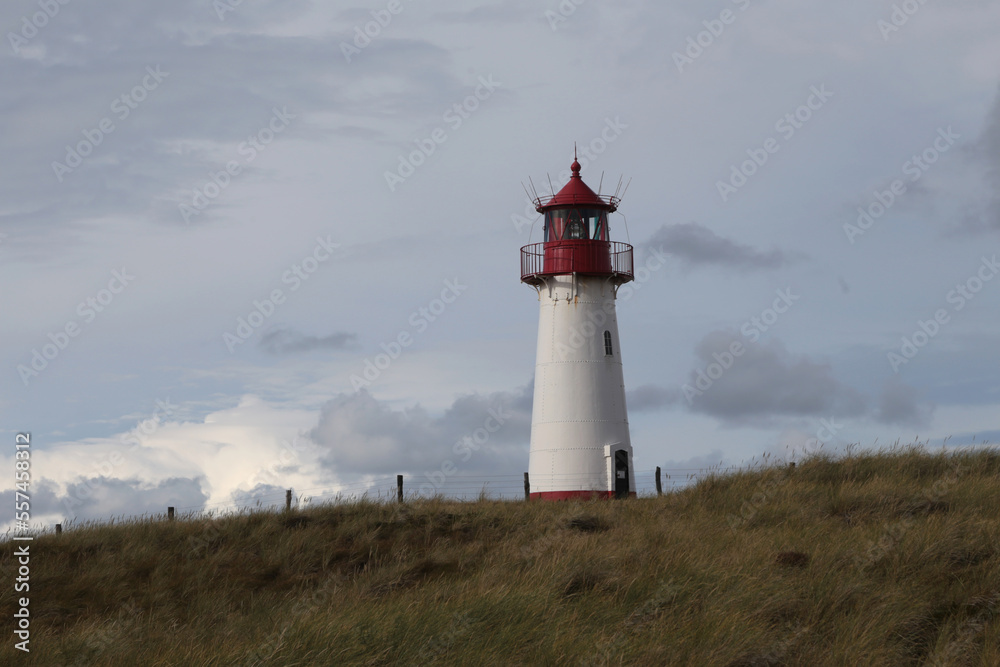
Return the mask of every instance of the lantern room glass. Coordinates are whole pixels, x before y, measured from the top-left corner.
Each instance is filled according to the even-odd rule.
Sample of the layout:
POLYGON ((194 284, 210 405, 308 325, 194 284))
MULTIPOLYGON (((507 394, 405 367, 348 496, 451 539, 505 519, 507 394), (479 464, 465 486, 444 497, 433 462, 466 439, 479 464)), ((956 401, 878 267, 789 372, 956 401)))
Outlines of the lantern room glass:
POLYGON ((567 240, 608 240, 607 211, 595 209, 563 208, 550 210, 545 212, 544 237, 544 242, 567 240))

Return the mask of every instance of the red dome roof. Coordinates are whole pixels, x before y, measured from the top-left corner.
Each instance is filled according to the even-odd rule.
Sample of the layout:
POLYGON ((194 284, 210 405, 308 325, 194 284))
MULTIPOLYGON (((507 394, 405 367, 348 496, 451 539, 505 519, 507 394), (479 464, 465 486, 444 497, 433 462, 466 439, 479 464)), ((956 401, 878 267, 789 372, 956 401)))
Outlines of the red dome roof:
POLYGON ((555 208, 573 207, 590 208, 598 208, 611 212, 617 209, 618 201, 616 197, 606 195, 602 196, 595 193, 590 187, 585 184, 580 176, 581 166, 575 158, 571 168, 572 174, 570 179, 564 187, 556 194, 548 198, 539 197, 535 202, 536 210, 540 212, 555 208))

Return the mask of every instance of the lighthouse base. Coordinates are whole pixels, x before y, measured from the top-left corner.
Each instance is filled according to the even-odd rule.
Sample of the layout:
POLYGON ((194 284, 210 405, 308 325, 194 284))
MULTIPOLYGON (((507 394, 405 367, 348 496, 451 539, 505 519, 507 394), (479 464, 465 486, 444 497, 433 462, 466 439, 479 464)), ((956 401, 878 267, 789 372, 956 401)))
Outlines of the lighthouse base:
MULTIPOLYGON (((581 501, 615 499, 617 494, 613 491, 608 491, 577 490, 573 491, 559 491, 539 492, 529 493, 530 500, 551 501, 581 501)), ((634 491, 627 494, 627 497, 632 498, 637 497, 634 491)))

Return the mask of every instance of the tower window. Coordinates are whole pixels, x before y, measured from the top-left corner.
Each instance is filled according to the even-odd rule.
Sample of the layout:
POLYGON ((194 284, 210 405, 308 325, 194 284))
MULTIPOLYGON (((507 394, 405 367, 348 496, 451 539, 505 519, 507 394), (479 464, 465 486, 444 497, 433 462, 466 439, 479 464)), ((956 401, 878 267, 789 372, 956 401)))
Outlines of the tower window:
POLYGON ((606 356, 613 356, 613 351, 612 340, 610 332, 606 330, 604 333, 604 340, 605 352, 606 356))

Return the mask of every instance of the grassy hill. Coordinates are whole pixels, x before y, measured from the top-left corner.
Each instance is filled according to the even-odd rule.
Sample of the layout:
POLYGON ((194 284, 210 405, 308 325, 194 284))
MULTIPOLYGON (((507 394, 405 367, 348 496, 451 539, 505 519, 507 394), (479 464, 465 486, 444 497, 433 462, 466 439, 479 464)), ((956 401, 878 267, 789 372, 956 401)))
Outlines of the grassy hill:
MULTIPOLYGON (((140 520, 112 525, 91 525, 37 537, 31 548, 31 654, 16 651, 10 633, 0 649, 2 664, 77 665, 725 665, 1000 665, 1000 453, 983 451, 947 455, 910 448, 838 459, 816 456, 791 469, 783 465, 712 477, 677 493, 617 502, 559 503, 415 501, 404 504, 360 502, 289 512, 258 512, 218 519, 140 520)), ((3 584, 0 613, 9 620, 16 608, 13 586, 3 584)), ((13 582, 16 563, 9 543, 0 558, 5 581, 13 582)))

